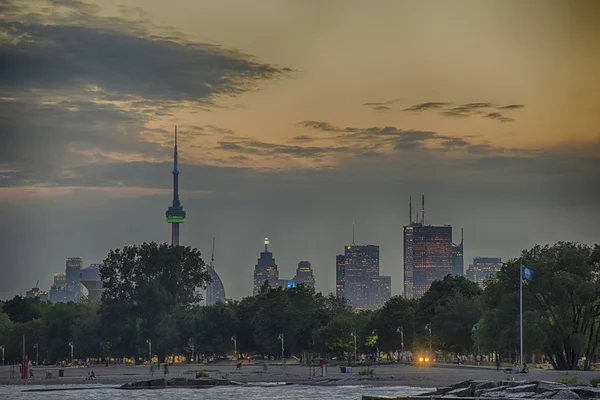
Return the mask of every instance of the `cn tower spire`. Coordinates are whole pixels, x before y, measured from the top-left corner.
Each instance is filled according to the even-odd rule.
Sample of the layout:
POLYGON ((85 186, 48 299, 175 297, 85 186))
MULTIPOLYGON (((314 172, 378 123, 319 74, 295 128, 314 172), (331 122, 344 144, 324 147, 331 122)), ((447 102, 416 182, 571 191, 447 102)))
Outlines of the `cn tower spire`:
POLYGON ((174 142, 174 151, 173 158, 174 162, 173 175, 173 195, 172 206, 169 207, 166 213, 167 222, 172 225, 172 246, 179 246, 179 224, 184 222, 186 214, 180 202, 178 190, 178 177, 179 173, 178 166, 178 158, 177 135, 177 128, 175 125, 174 142))

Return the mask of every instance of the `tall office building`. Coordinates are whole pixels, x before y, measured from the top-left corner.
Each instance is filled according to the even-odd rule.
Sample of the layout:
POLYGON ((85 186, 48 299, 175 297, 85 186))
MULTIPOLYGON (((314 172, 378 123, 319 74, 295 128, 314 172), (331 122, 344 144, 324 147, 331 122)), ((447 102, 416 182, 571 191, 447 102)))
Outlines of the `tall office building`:
POLYGON ((166 212, 167 223, 171 224, 172 228, 172 246, 179 246, 179 225, 184 222, 186 214, 180 202, 178 190, 178 177, 179 173, 178 168, 178 159, 177 136, 177 127, 175 127, 174 150, 174 159, 173 180, 173 197, 172 204, 166 212))
POLYGON ((67 302, 66 277, 64 273, 58 273, 53 276, 54 281, 50 289, 50 302, 52 303, 67 302))
POLYGON ((391 276, 378 276, 373 278, 372 278, 370 294, 370 309, 378 309, 382 307, 391 297, 391 276))
POLYGON ((315 288, 315 279, 311 265, 310 261, 299 261, 295 276, 292 281, 294 286, 301 284, 303 284, 309 287, 315 288))
POLYGON ((272 253, 268 251, 269 239, 266 237, 264 241, 265 251, 260 253, 260 257, 257 264, 255 265, 254 276, 253 295, 257 295, 266 280, 271 287, 280 286, 278 268, 272 253))
POLYGON ((211 279, 211 283, 207 286, 206 293, 206 305, 213 305, 220 301, 225 303, 226 298, 224 286, 220 278, 215 269, 214 264, 214 256, 215 240, 213 237, 213 245, 212 249, 211 262, 207 267, 207 271, 211 279))
POLYGON ((355 309, 360 310, 366 310, 371 309, 371 293, 372 279, 379 276, 379 246, 371 245, 355 245, 354 243, 345 247, 344 261, 344 296, 355 309))
POLYGON ((49 292, 40 290, 38 286, 36 284, 36 287, 32 287, 31 289, 26 291, 26 298, 36 298, 40 300, 41 301, 48 301, 49 299, 49 292))
POLYGON ((464 276, 464 240, 463 229, 461 229, 461 242, 457 245, 453 243, 452 246, 452 253, 453 275, 456 276, 464 276))
POLYGON ((502 264, 501 258, 495 257, 475 257, 473 260, 473 264, 468 267, 467 274, 467 278, 472 281, 476 283, 483 289, 484 287, 484 280, 495 275, 495 274, 501 270, 502 264))
POLYGON ((341 254, 336 256, 336 295, 339 296, 344 297, 345 273, 345 256, 341 254))
POLYGON ((81 272, 83 265, 82 258, 78 257, 73 257, 71 258, 67 258, 66 263, 66 273, 65 275, 66 281, 67 301, 79 302, 81 297, 81 272))
POLYGON ((422 297, 433 281, 442 279, 453 272, 452 226, 437 226, 425 225, 424 198, 423 196, 421 213, 422 217, 420 222, 417 214, 416 223, 412 218, 412 201, 409 206, 410 224, 404 227, 404 276, 405 282, 404 293, 405 297, 410 299, 422 297))
POLYGON ((100 268, 101 264, 91 264, 89 267, 82 269, 80 275, 81 279, 81 283, 88 291, 88 297, 90 301, 96 302, 100 302, 102 294, 104 291, 102 280, 101 280, 99 268, 100 268))

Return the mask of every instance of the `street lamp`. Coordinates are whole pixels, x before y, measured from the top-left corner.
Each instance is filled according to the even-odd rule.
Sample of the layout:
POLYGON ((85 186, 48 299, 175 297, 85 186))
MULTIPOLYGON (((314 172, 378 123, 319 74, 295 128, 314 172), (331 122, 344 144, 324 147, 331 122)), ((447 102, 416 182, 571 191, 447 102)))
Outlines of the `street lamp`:
POLYGON ((351 334, 352 337, 353 335, 354 341, 354 358, 355 364, 357 361, 357 333, 355 329, 351 334))
POLYGON ((281 347, 282 355, 282 359, 285 365, 284 348, 284 335, 285 334, 281 333, 278 338, 279 339, 281 340, 281 347))
POLYGON ((236 360, 238 359, 237 346, 237 339, 236 335, 235 335, 231 337, 231 339, 234 343, 234 347, 235 359, 236 360))
MULTIPOLYGON (((480 336, 479 327, 479 323, 473 324, 472 331, 477 331, 477 339, 478 353, 478 357, 481 357, 480 346, 480 336)), ((478 359, 478 364, 479 366, 480 362, 478 359)))
MULTIPOLYGON (((404 353, 404 337, 403 326, 399 326, 401 327, 398 327, 396 332, 401 334, 401 352, 404 353)), ((398 356, 398 360, 399 362, 400 355, 398 356)))
POLYGON ((146 341, 147 345, 148 343, 149 349, 149 354, 150 364, 152 364, 152 343, 150 338, 146 339, 146 341))
POLYGON ((5 359, 4 355, 5 351, 5 349, 4 345, 0 345, 0 349, 2 350, 2 366, 4 366, 5 359))
POLYGON ((34 347, 36 350, 36 367, 39 366, 39 343, 35 343, 34 346, 34 347))
POLYGON ((69 346, 71 351, 71 363, 73 366, 74 362, 74 355, 73 357, 74 349, 73 342, 69 342, 69 346))
POLYGON ((431 321, 430 323, 425 325, 425 330, 429 331, 430 342, 429 357, 433 358, 432 349, 432 326, 431 321))
POLYGON ((379 364, 379 355, 378 338, 378 330, 376 329, 375 328, 372 332, 372 336, 373 334, 376 338, 376 360, 379 364))

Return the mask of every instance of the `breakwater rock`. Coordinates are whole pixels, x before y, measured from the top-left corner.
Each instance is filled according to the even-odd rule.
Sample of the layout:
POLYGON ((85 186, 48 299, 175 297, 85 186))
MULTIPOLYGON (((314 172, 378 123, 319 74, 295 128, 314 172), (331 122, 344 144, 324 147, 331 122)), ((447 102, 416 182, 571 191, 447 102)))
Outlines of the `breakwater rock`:
MULTIPOLYGON (((600 399, 600 388, 594 388, 590 385, 570 385, 547 381, 534 381, 518 380, 498 381, 468 380, 445 387, 439 387, 435 391, 424 393, 418 396, 402 397, 396 398, 407 400, 425 400, 460 398, 463 400, 478 399, 488 399, 492 398, 503 399, 600 399)), ((363 400, 369 400, 384 399, 376 396, 363 396, 363 400)))
POLYGON ((187 379, 189 378, 177 378, 169 379, 160 378, 154 379, 127 383, 121 386, 120 389, 132 390, 139 389, 153 389, 176 388, 185 388, 198 389, 211 388, 216 386, 233 385, 243 385, 242 383, 228 380, 227 379, 205 378, 187 379))

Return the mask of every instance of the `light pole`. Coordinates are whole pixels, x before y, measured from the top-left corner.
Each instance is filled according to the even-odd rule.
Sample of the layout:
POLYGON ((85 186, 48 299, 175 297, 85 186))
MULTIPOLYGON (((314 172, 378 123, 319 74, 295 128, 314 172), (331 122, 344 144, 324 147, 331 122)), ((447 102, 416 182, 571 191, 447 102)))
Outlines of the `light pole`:
POLYGON ((39 343, 36 343, 35 342, 34 347, 36 350, 36 367, 39 366, 39 343))
POLYGON ((284 335, 282 332, 279 336, 279 338, 281 341, 282 361, 283 359, 283 361, 285 365, 284 348, 284 335))
POLYGON ((74 362, 74 355, 73 357, 74 351, 74 349, 73 342, 69 342, 69 346, 71 351, 71 362, 72 366, 74 362))
POLYGON ((149 354, 150 364, 152 364, 152 343, 150 338, 146 339, 146 341, 147 345, 148 343, 149 349, 149 354))
POLYGON ((401 326, 397 328, 397 333, 398 331, 401 335, 401 352, 404 353, 404 337, 403 326, 401 326))
POLYGON ((353 336, 354 340, 354 359, 355 365, 357 362, 357 333, 355 329, 351 334, 353 336))
POLYGON ((430 342, 429 357, 432 358, 433 358, 432 349, 432 326, 431 321, 430 323, 425 325, 425 330, 429 331, 430 342))
MULTIPOLYGON (((479 327, 479 323, 477 323, 473 325, 472 331, 477 331, 477 339, 478 353, 477 357, 479 357, 481 356, 480 347, 480 338, 479 327)), ((478 359, 478 364, 479 366, 480 362, 478 359)))
POLYGON ((4 352, 5 354, 5 349, 4 345, 0 345, 0 349, 2 350, 2 366, 4 366, 5 361, 4 352))
POLYGON ((235 335, 231 337, 231 339, 234 343, 234 347, 235 359, 236 360, 238 359, 237 346, 237 339, 236 335, 235 335))

